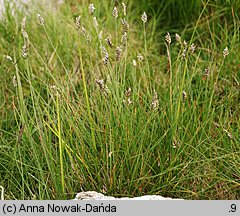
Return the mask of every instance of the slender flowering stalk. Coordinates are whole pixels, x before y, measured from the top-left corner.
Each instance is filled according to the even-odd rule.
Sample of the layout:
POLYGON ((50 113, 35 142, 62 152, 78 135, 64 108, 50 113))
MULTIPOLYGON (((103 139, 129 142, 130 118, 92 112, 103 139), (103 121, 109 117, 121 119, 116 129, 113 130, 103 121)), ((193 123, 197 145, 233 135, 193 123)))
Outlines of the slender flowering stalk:
POLYGON ((224 58, 229 55, 229 51, 227 46, 223 51, 223 56, 224 58))
POLYGON ((38 21, 41 26, 45 25, 44 24, 44 20, 43 17, 39 14, 37 14, 38 21))
POLYGON ((141 19, 143 22, 144 23, 148 22, 147 21, 147 16, 146 12, 144 12, 141 17, 141 19))

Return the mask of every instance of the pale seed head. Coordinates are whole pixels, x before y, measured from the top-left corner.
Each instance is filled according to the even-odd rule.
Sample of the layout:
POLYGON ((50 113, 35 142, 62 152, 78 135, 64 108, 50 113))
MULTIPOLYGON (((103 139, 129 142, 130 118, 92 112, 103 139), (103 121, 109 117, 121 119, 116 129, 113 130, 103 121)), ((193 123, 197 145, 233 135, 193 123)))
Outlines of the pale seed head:
POLYGON ((187 98, 187 94, 186 91, 182 91, 182 97, 184 102, 185 102, 187 98))
POLYGON ((117 7, 114 7, 112 13, 113 17, 117 18, 118 16, 118 12, 117 7))
POLYGON ((95 8, 92 2, 89 6, 89 11, 90 15, 93 15, 95 8))
POLYGON ((12 79, 13 86, 16 87, 17 85, 16 76, 14 75, 12 79))
POLYGON ((134 58, 133 60, 133 66, 136 67, 137 66, 137 62, 134 58))
POLYGON ((144 57, 139 53, 138 52, 137 58, 139 62, 142 62, 144 59, 144 57))
POLYGON ((93 17, 93 23, 95 28, 97 29, 98 25, 98 23, 96 17, 93 17))
POLYGON ((224 58, 229 55, 229 51, 227 46, 223 51, 223 56, 224 58))
POLYGON ((141 19, 143 22, 144 23, 148 22, 147 21, 147 16, 146 12, 144 12, 141 17, 141 19))
POLYGON ((38 21, 41 26, 45 25, 44 24, 44 20, 43 17, 39 14, 37 14, 38 21))
POLYGON ((4 55, 4 59, 5 58, 10 61, 12 61, 12 57, 8 55, 4 55))
POLYGON ((116 47, 116 61, 119 61, 121 57, 122 49, 120 47, 116 47))
POLYGON ((77 16, 75 20, 76 28, 76 29, 80 29, 81 25, 80 22, 81 18, 80 14, 79 16, 77 16))
POLYGON ((127 32, 123 32, 121 39, 121 43, 125 46, 127 42, 127 32))
POLYGON ((28 56, 28 51, 27 44, 24 44, 22 47, 22 54, 23 58, 27 58, 28 56))
POLYGON ((189 50, 192 55, 195 51, 196 47, 194 43, 192 43, 189 49, 189 50))
POLYGON ((177 42, 180 43, 181 43, 181 39, 180 35, 176 33, 175 36, 177 42))
POLYGON ((165 40, 168 44, 169 46, 171 43, 171 37, 169 32, 168 32, 165 37, 165 40))
POLYGON ((26 31, 26 18, 25 16, 22 20, 21 25, 21 31, 24 32, 26 31))
POLYGON ((126 4, 122 2, 123 11, 123 15, 126 16, 126 4))
POLYGON ((129 26, 128 22, 124 19, 121 20, 123 32, 128 32, 129 28, 129 26))
POLYGON ((114 47, 113 46, 113 44, 110 38, 111 37, 107 37, 105 40, 105 41, 110 48, 114 47))
POLYGON ((154 89, 153 91, 153 98, 151 104, 151 109, 154 111, 158 109, 159 105, 158 95, 156 91, 154 89))

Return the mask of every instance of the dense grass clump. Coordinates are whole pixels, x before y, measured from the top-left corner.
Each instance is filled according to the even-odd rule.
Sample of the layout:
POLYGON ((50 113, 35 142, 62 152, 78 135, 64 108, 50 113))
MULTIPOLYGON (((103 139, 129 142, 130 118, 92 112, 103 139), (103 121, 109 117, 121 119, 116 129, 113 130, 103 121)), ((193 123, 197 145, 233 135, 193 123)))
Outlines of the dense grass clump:
MULTIPOLYGON (((90 5, 85 1, 78 3, 67 1, 53 12, 33 9, 20 14, 15 8, 14 15, 7 9, 0 25, 1 74, 2 80, 0 95, 0 184, 5 190, 5 199, 69 199, 82 190, 94 190, 116 196, 138 196, 146 194, 156 194, 187 199, 240 199, 240 130, 239 113, 240 95, 239 91, 240 71, 240 61, 239 18, 233 7, 240 8, 236 3, 219 6, 215 1, 198 1, 198 16, 183 27, 182 23, 167 23, 161 28, 160 15, 167 20, 169 16, 160 13, 157 8, 150 16, 132 2, 116 5, 107 1, 96 2, 90 5)), ((182 7, 181 19, 186 21, 186 7, 182 7)), ((176 10, 169 1, 169 12, 176 10)))

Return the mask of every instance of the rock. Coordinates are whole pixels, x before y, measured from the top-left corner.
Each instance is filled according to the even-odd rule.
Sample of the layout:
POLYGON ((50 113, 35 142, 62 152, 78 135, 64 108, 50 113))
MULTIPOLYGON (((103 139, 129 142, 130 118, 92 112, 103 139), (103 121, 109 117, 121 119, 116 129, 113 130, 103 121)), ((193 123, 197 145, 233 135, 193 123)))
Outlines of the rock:
POLYGON ((81 192, 77 194, 74 200, 183 200, 181 199, 176 199, 163 197, 159 195, 147 195, 138 197, 130 198, 129 197, 117 198, 110 196, 105 196, 101 193, 100 193, 93 191, 88 191, 86 192, 81 192))

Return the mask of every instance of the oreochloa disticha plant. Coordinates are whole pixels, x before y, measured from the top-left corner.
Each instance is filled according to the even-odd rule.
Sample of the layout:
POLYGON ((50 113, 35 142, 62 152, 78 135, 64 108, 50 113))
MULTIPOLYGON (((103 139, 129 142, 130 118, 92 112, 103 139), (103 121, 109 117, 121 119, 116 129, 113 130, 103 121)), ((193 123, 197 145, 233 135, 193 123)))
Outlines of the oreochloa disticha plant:
MULTIPOLYGON (((228 88, 229 94, 223 94, 222 85, 227 65, 234 59, 232 55, 233 43, 227 44, 225 49, 209 50, 200 46, 194 36, 196 27, 190 40, 181 37, 180 33, 166 32, 160 43, 165 43, 165 47, 156 56, 155 51, 150 49, 148 39, 151 32, 151 21, 146 12, 140 13, 137 24, 129 22, 129 17, 134 15, 125 3, 114 6, 107 16, 92 3, 82 9, 82 14, 75 14, 73 19, 70 15, 69 8, 62 11, 64 15, 57 13, 53 16, 39 13, 33 17, 26 15, 22 19, 20 32, 17 21, 12 21, 16 29, 11 29, 18 33, 11 49, 5 55, 3 69, 10 68, 11 84, 7 83, 11 91, 12 115, 1 130, 6 136, 2 138, 0 182, 5 190, 5 199, 58 199, 73 198, 76 193, 81 191, 94 190, 110 195, 121 196, 137 196, 147 194, 159 194, 167 196, 191 199, 239 199, 239 150, 239 109, 234 110, 237 93, 234 86, 228 88), (106 26, 107 22, 113 25, 106 26)), ((237 40, 237 29, 233 37, 237 40)))

